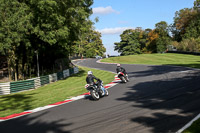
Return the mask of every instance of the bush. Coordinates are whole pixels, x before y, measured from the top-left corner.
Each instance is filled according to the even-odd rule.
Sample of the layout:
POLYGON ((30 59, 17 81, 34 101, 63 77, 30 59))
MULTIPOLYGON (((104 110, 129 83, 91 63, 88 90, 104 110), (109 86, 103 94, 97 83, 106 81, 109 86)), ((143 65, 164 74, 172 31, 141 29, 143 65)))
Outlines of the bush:
POLYGON ((177 42, 173 42, 172 45, 176 47, 178 51, 182 51, 193 52, 200 52, 200 37, 196 39, 192 38, 188 39, 185 39, 179 43, 177 42))

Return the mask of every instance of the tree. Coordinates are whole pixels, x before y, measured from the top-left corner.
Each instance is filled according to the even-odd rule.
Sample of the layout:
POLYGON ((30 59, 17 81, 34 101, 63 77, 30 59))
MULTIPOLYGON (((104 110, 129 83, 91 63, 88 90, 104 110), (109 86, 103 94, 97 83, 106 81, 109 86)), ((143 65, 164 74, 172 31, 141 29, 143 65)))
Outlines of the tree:
POLYGON ((74 53, 82 57, 83 57, 83 56, 85 52, 84 45, 86 45, 89 37, 89 34, 93 33, 93 29, 92 25, 93 25, 92 21, 88 20, 86 21, 84 22, 86 23, 83 23, 81 28, 79 30, 79 35, 78 39, 74 42, 75 44, 74 49, 74 53))
POLYGON ((156 51, 159 52, 163 52, 167 50, 167 45, 171 44, 170 43, 170 38, 168 28, 168 24, 164 21, 162 21, 158 23, 154 26, 156 27, 155 32, 157 32, 159 36, 157 40, 156 41, 156 51))
POLYGON ((200 0, 196 0, 195 2, 194 0, 194 6, 192 11, 191 9, 191 13, 193 16, 190 20, 188 25, 185 29, 185 35, 184 33, 183 38, 187 39, 190 38, 198 38, 200 35, 200 0))
POLYGON ((31 71, 35 72, 36 66, 35 55, 35 51, 38 51, 39 56, 39 60, 41 68, 45 71, 52 70, 54 64, 57 59, 62 58, 67 58, 73 51, 74 40, 75 42, 81 34, 80 30, 88 24, 89 17, 92 13, 92 9, 89 7, 93 4, 93 0, 73 0, 75 1, 68 0, 66 1, 54 0, 5 0, 0 0, 0 40, 0 52, 4 54, 8 54, 8 62, 10 71, 15 71, 15 80, 19 75, 16 73, 21 73, 23 76, 25 72, 24 69, 27 68, 29 72, 28 73, 29 77, 32 74, 31 71), (50 56, 51 60, 47 60, 50 56))
POLYGON ((94 30, 93 29, 89 35, 88 35, 86 43, 84 47, 85 51, 84 50, 84 55, 87 57, 93 57, 97 55, 103 56, 106 51, 105 47, 103 45, 101 38, 101 33, 98 32, 94 30))
POLYGON ((30 35, 30 31, 32 28, 31 19, 33 17, 29 7, 25 4, 20 3, 16 0, 0 0, 0 18, 1 16, 0 25, 0 52, 3 54, 7 55, 7 59, 9 70, 9 76, 11 79, 11 73, 14 72, 15 74, 15 79, 17 79, 17 71, 16 67, 18 67, 17 52, 18 47, 23 45, 25 47, 30 47, 30 41, 26 37, 30 35))
POLYGON ((151 31, 148 33, 147 39, 146 48, 148 52, 153 53, 157 52, 156 40, 159 38, 159 34, 155 31, 155 29, 151 31))
POLYGON ((122 54, 120 55, 128 55, 137 54, 141 54, 141 51, 142 49, 140 41, 142 42, 143 35, 143 31, 137 28, 136 30, 130 29, 126 30, 120 35, 121 39, 122 40, 118 43, 119 42, 114 43, 115 45, 115 50, 116 50, 122 54))
POLYGON ((174 19, 174 23, 172 26, 172 32, 174 39, 174 41, 178 41, 180 43, 176 44, 178 49, 178 50, 191 51, 195 51, 194 48, 199 49, 198 42, 199 42, 198 39, 200 36, 200 0, 195 0, 193 8, 187 8, 181 9, 181 10, 176 12, 174 19))
POLYGON ((185 33, 188 32, 187 29, 189 25, 190 27, 191 21, 193 24, 192 20, 193 22, 198 15, 196 14, 198 14, 197 10, 193 10, 192 8, 183 8, 185 9, 180 9, 182 10, 178 11, 175 13, 174 22, 173 26, 177 29, 173 30, 172 31, 173 34, 176 38, 177 39, 179 40, 176 40, 180 42, 182 39, 189 37, 187 36, 189 35, 185 36, 185 33))
POLYGON ((196 0, 195 2, 194 0, 194 9, 196 10, 200 10, 200 0, 196 0))

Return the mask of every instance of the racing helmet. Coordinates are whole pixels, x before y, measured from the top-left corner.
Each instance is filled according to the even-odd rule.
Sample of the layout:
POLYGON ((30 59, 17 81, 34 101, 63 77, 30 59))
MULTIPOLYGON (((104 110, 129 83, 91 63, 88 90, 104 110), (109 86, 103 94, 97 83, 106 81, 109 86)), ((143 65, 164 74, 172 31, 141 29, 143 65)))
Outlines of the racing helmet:
POLYGON ((118 62, 117 66, 121 66, 118 62))
POLYGON ((93 74, 92 71, 88 71, 88 75, 93 74))

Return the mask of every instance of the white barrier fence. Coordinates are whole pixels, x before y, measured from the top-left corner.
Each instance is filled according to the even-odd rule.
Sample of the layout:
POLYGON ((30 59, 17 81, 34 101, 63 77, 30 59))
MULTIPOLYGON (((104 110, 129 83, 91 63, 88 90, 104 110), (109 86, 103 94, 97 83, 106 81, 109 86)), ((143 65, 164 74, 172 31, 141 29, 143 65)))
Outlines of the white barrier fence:
MULTIPOLYGON (((50 81, 46 83, 50 83, 55 82, 58 80, 58 73, 54 73, 47 76, 47 78, 44 78, 44 75, 43 78, 39 77, 34 78, 30 79, 27 79, 30 80, 34 80, 34 89, 41 87, 41 86, 45 84, 43 83, 47 81, 45 80, 49 80, 50 81)), ((10 84, 11 83, 16 84, 13 82, 8 82, 6 83, 0 83, 0 95, 6 95, 11 93, 11 90, 12 88, 10 84)), ((72 68, 65 70, 61 73, 63 76, 63 78, 66 78, 72 75, 73 74, 77 74, 79 71, 78 67, 73 67, 75 68, 72 68), (71 70, 72 70, 71 72, 69 71, 71 70)), ((23 82, 23 81, 19 81, 22 82, 21 84, 23 87, 23 82)), ((28 80, 23 80, 25 81, 24 82, 27 81, 28 80)), ((26 84, 25 82, 24 84, 26 84)))
POLYGON ((0 95, 3 95, 10 94, 10 82, 6 83, 0 83, 0 95))

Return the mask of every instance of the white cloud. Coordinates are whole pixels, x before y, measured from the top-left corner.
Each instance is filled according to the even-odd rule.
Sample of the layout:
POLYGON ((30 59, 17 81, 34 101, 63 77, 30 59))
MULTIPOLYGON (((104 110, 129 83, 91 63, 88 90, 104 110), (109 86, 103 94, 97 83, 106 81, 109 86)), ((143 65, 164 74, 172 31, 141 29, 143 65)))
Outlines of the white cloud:
POLYGON ((135 29, 132 27, 118 27, 114 28, 107 28, 99 30, 97 28, 97 32, 98 31, 102 34, 120 34, 124 31, 128 29, 135 29))
POLYGON ((111 8, 113 7, 110 6, 106 6, 108 7, 101 7, 93 8, 93 14, 105 14, 114 13, 118 14, 121 13, 111 8))

